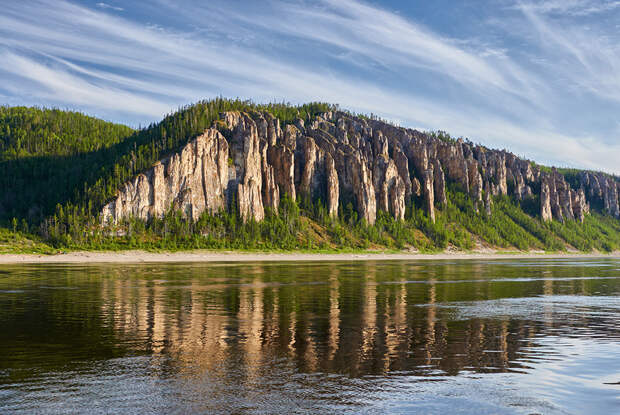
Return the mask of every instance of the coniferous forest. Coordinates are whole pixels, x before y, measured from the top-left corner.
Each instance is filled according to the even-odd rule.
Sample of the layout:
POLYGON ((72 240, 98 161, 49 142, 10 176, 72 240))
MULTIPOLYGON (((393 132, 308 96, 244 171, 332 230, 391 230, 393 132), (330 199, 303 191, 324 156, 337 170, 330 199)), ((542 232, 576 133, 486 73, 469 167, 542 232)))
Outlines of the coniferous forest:
MULTIPOLYGON (((226 111, 265 112, 277 118, 282 126, 302 122, 311 123, 318 114, 338 110, 337 106, 323 103, 312 103, 298 106, 280 103, 261 105, 247 101, 216 98, 182 108, 157 123, 137 130, 74 112, 49 109, 0 106, 0 252, 52 252, 81 249, 166 249, 351 250, 417 250, 430 252, 448 249, 470 250, 488 247, 507 250, 582 251, 612 251, 620 249, 620 220, 595 203, 582 220, 542 220, 539 211, 540 200, 536 195, 520 198, 502 194, 490 196, 493 200, 486 213, 482 212, 475 199, 457 183, 447 181, 444 203, 437 203, 433 219, 422 197, 414 194, 407 198, 402 221, 379 209, 372 225, 360 217, 352 201, 342 197, 335 215, 329 213, 325 199, 299 194, 293 199, 282 193, 277 211, 266 207, 264 219, 244 221, 234 203, 227 209, 216 212, 205 211, 196 220, 171 207, 164 216, 147 219, 126 218, 116 224, 104 224, 101 218, 102 207, 113 199, 124 184, 162 159, 177 152, 186 144, 212 126, 228 134, 220 116, 226 111)), ((577 186, 579 171, 557 169, 558 173, 577 186)), ((441 140, 454 140, 446 133, 432 133, 441 140)))

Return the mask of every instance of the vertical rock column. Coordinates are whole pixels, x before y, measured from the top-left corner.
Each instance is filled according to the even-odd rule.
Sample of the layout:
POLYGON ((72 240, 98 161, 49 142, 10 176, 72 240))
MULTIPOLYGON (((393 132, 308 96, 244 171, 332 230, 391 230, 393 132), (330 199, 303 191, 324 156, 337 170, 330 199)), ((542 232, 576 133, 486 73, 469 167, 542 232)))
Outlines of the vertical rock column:
POLYGON ((405 187, 405 198, 410 199, 412 195, 413 191, 412 186, 412 182, 410 178, 409 167, 408 159, 400 147, 396 147, 393 154, 395 163, 399 174, 402 180, 405 187))
POLYGON ((435 222, 434 197, 433 175, 434 175, 433 169, 432 167, 424 171, 423 182, 423 191, 425 198, 426 205, 427 211, 432 222, 435 222))
POLYGON ((427 150, 424 142, 416 138, 410 144, 410 157, 421 180, 421 192, 424 198, 427 212, 432 221, 435 222, 434 199, 435 201, 434 186, 434 171, 432 165, 429 161, 427 150))
POLYGON ((579 189, 577 192, 571 189, 571 193, 572 205, 575 219, 579 219, 580 222, 584 222, 585 218, 585 215, 588 211, 587 203, 586 202, 585 193, 583 189, 579 189))
POLYGON ((327 193, 327 204, 328 212, 331 217, 335 217, 338 215, 339 197, 339 180, 337 171, 336 171, 334 159, 329 155, 326 155, 326 159, 327 193))
POLYGON ((432 163, 433 169, 434 190, 434 194, 435 198, 441 205, 446 206, 447 204, 447 199, 445 187, 445 178, 443 169, 439 160, 435 158, 432 163))
POLYGON ((267 150, 268 145, 266 141, 261 140, 262 168, 262 183, 263 203, 264 207, 268 207, 277 213, 280 197, 279 189, 276 182, 274 171, 274 167, 268 163, 267 150))
POLYGON ((259 221, 264 219, 264 211, 262 189, 262 158, 258 133, 256 124, 248 115, 235 112, 226 112, 224 118, 227 124, 232 131, 231 147, 235 164, 234 179, 237 183, 236 195, 239 212, 244 222, 252 219, 259 221))
POLYGON ((366 164, 358 152, 350 157, 349 169, 351 170, 349 175, 352 179, 353 190, 356 201, 357 210, 360 218, 364 220, 371 225, 375 223, 377 210, 376 203, 375 190, 372 181, 371 173, 366 164))
POLYGON ((541 193, 540 197, 541 207, 541 217, 543 221, 550 221, 553 219, 551 205, 551 191, 549 183, 549 179, 546 175, 541 182, 541 193))

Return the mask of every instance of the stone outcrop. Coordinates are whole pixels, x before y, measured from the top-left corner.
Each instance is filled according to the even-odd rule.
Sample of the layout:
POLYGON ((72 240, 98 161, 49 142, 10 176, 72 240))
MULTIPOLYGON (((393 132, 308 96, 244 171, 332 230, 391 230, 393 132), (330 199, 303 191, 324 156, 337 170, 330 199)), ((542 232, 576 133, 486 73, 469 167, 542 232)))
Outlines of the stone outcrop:
POLYGON ((360 218, 364 220, 369 224, 374 224, 376 220, 377 207, 376 202, 376 196, 374 186, 372 182, 372 174, 364 160, 360 154, 357 154, 350 158, 350 174, 348 175, 352 180, 352 185, 358 213, 360 218))
POLYGON ((406 191, 404 183, 398 178, 395 184, 390 187, 389 202, 389 211, 395 219, 400 220, 404 220, 405 216, 406 208, 405 197, 406 191))
POLYGON ((335 163, 332 157, 328 155, 326 160, 327 182, 327 206, 328 212, 331 217, 336 217, 338 213, 339 203, 339 197, 340 193, 339 188, 338 174, 335 167, 335 163))
POLYGON ((423 191, 425 198, 425 206, 430 217, 433 222, 435 222, 434 196, 434 188, 433 181, 434 173, 432 168, 425 170, 423 177, 423 191))
POLYGON ((409 171, 409 162, 406 156, 400 147, 396 147, 394 150, 394 154, 393 158, 400 177, 403 183, 405 190, 405 199, 410 199, 413 193, 419 195, 419 181, 414 189, 412 182, 409 171))
POLYGON ((123 218, 131 216, 146 219, 162 216, 171 207, 182 210, 187 216, 195 219, 204 211, 216 212, 226 207, 226 201, 229 182, 229 172, 228 163, 229 147, 227 141, 218 130, 210 129, 185 146, 180 152, 158 162, 154 166, 123 186, 114 200, 104 206, 102 214, 105 220, 115 222, 123 218))
POLYGON ((571 192, 572 190, 567 182, 563 180, 556 180, 556 191, 558 195, 558 201, 561 212, 561 216, 568 220, 573 220, 575 219, 573 211, 571 192))
POLYGON ((589 207, 586 198, 584 189, 582 187, 577 191, 571 189, 571 197, 572 205, 574 213, 574 217, 581 222, 583 222, 587 213, 589 213, 589 207))
POLYGON ((473 198, 476 204, 482 201, 483 186, 483 182, 482 177, 479 171, 479 163, 472 158, 467 160, 467 167, 469 187, 470 187, 469 192, 473 198))
POLYGON ((541 203, 541 217, 543 221, 549 221, 553 219, 553 216, 551 208, 551 188, 549 183, 549 179, 545 177, 541 184, 541 193, 540 197, 541 203))
POLYGON ((389 212, 397 219, 404 219, 405 193, 406 193, 405 186, 396 166, 395 162, 383 153, 376 158, 375 165, 373 172, 374 183, 374 187, 376 191, 376 197, 377 209, 389 212))
POLYGON ((262 160, 263 154, 260 150, 261 145, 256 124, 247 114, 235 112, 227 112, 224 117, 226 124, 232 135, 230 148, 233 162, 233 166, 229 171, 229 186, 236 197, 239 213, 244 221, 251 219, 258 221, 264 219, 263 188, 263 165, 262 160))
POLYGON ((263 185, 262 189, 263 195, 263 205, 272 209, 277 212, 280 199, 279 188, 277 185, 274 172, 274 167, 268 163, 267 152, 267 141, 261 141, 261 153, 262 179, 263 185))
POLYGON ((375 223, 378 211, 384 211, 400 221, 404 218, 407 204, 423 205, 432 221, 436 210, 448 204, 447 183, 468 194, 477 210, 490 216, 494 195, 507 195, 518 200, 539 199, 541 220, 584 220, 592 206, 611 215, 620 217, 620 182, 607 174, 583 171, 567 178, 555 170, 543 169, 506 151, 491 150, 467 141, 439 138, 413 130, 397 127, 381 121, 356 117, 344 112, 334 111, 306 120, 297 119, 285 125, 268 113, 256 112, 249 113, 229 112, 221 114, 221 120, 185 145, 179 152, 162 160, 124 185, 102 211, 104 221, 113 223, 131 216, 146 219, 162 216, 170 208, 181 210, 189 218, 196 219, 205 211, 212 212, 231 208, 234 203, 243 220, 263 220, 267 208, 277 213, 282 197, 320 199, 332 217, 337 216, 341 204, 351 202, 360 218, 371 224, 375 223))
POLYGON ((610 176, 600 173, 582 171, 579 175, 579 181, 587 198, 600 207, 607 213, 615 217, 620 217, 620 206, 618 198, 620 190, 620 186, 619 182, 610 176))
POLYGON ((488 217, 492 215, 492 201, 490 188, 488 183, 484 193, 485 195, 484 204, 485 202, 485 212, 487 216, 488 217))
POLYGON ((445 181, 444 172, 441 165, 440 161, 437 159, 433 159, 432 165, 433 167, 433 174, 434 190, 435 200, 443 206, 447 204, 446 188, 445 181))

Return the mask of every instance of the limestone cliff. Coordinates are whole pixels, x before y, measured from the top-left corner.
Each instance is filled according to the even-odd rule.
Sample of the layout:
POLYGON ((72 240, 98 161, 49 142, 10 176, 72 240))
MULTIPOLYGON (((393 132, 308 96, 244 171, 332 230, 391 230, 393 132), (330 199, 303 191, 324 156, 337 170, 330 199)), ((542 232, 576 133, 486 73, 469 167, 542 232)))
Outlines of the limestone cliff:
POLYGON ((212 212, 225 208, 229 178, 228 156, 230 149, 227 141, 220 132, 214 129, 209 129, 187 144, 180 152, 158 162, 151 168, 123 186, 119 191, 117 197, 103 208, 103 216, 106 221, 114 221, 131 216, 147 219, 156 216, 161 216, 171 207, 182 210, 187 216, 196 219, 205 209, 212 212))
POLYGON ((112 223, 131 216, 147 219, 161 216, 170 208, 180 209, 186 216, 195 219, 204 211, 214 212, 232 207, 233 202, 244 220, 263 220, 266 207, 276 212, 284 194, 294 199, 299 196, 323 200, 330 215, 335 216, 342 202, 352 202, 360 217, 370 224, 374 223, 380 209, 399 219, 404 219, 406 205, 417 198, 434 221, 435 209, 447 204, 447 183, 453 183, 470 196, 479 211, 490 215, 493 195, 508 195, 518 200, 538 200, 542 220, 584 220, 592 204, 612 215, 620 217, 620 182, 608 175, 583 171, 570 183, 555 170, 545 170, 506 151, 493 150, 461 140, 444 140, 415 130, 400 128, 378 120, 356 117, 344 112, 335 111, 322 114, 311 120, 297 120, 284 126, 269 113, 251 113, 229 112, 221 114, 221 121, 191 141, 177 153, 162 160, 124 185, 102 211, 103 220, 112 223))

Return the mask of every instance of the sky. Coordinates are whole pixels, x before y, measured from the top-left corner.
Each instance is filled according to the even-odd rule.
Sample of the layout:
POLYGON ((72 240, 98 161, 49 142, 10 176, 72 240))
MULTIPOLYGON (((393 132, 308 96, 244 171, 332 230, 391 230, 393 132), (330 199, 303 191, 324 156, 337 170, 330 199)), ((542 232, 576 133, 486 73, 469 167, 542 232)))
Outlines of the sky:
POLYGON ((311 101, 333 102, 350 111, 377 115, 399 125, 424 130, 443 130, 493 148, 505 149, 542 164, 593 169, 620 174, 620 0, 430 0, 388 1, 328 0, 163 0, 133 1, 0 0, 0 105, 46 106, 74 110, 136 127, 155 122, 184 105, 214 96, 237 97, 262 102, 284 101, 296 104, 311 101))

